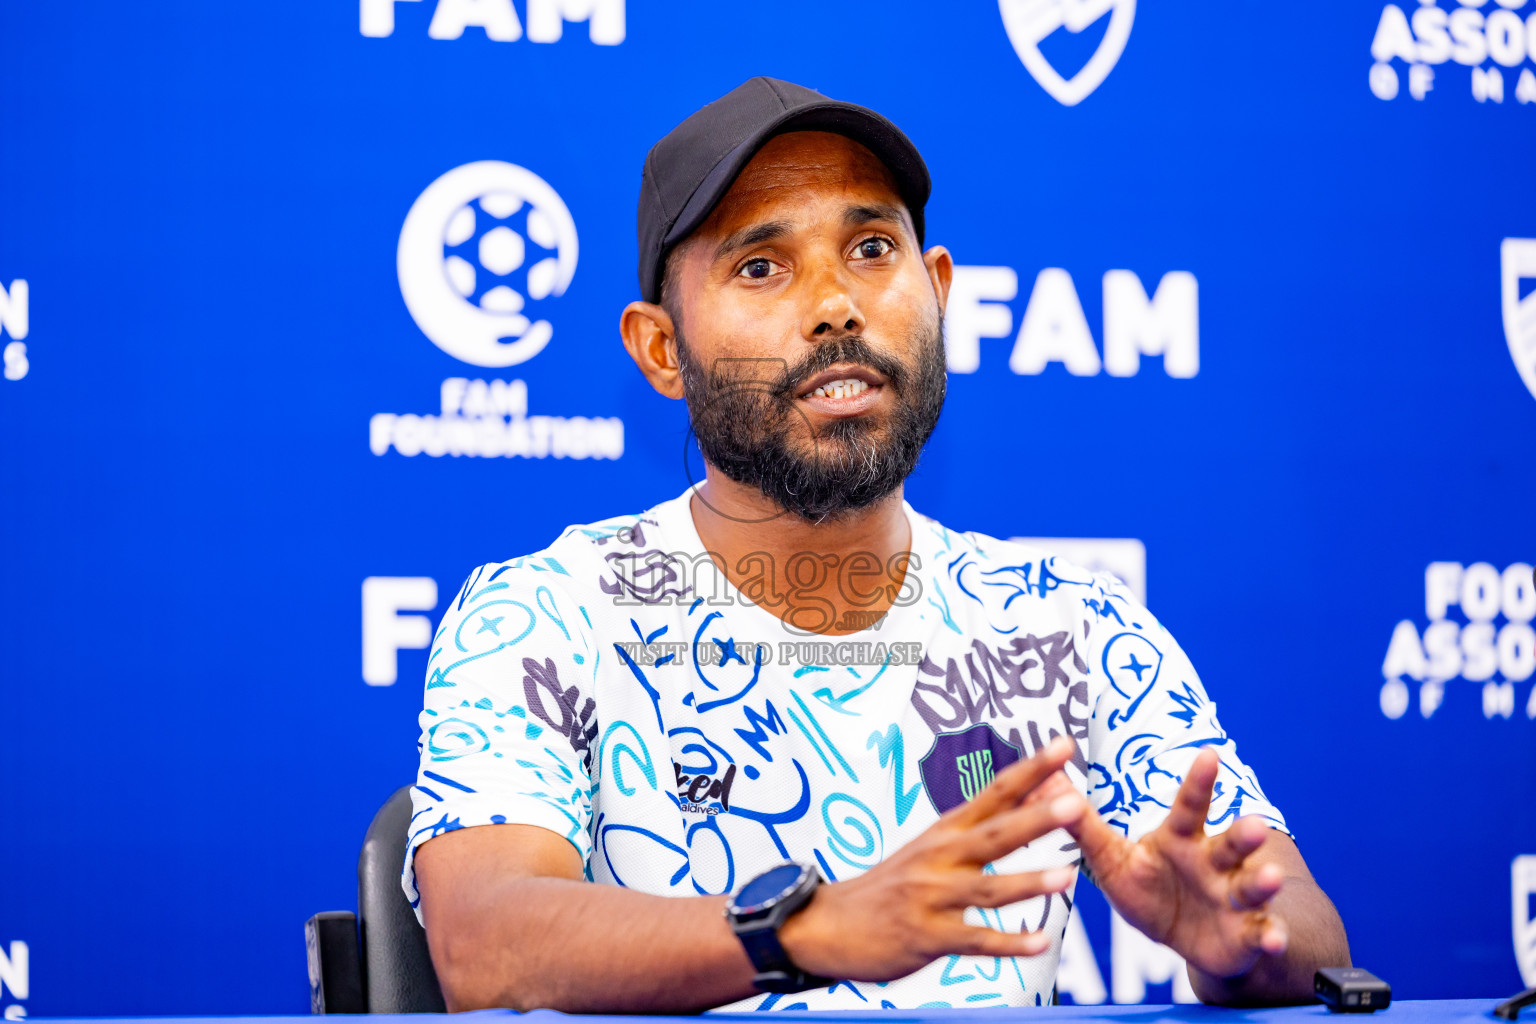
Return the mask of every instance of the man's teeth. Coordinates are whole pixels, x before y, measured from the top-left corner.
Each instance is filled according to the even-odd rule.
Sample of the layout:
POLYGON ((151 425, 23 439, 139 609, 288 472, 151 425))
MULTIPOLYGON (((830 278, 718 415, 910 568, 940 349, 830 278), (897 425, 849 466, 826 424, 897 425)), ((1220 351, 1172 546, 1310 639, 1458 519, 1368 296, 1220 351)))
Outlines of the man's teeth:
POLYGON ((855 396, 868 389, 870 385, 865 381, 858 379, 847 379, 834 381, 815 389, 812 394, 819 397, 842 398, 855 396))

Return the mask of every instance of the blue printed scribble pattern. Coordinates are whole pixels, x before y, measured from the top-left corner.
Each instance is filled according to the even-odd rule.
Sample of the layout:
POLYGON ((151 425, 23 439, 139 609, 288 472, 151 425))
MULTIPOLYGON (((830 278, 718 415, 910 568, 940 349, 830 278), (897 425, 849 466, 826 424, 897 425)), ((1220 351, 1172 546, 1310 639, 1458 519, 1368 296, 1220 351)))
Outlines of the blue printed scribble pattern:
MULTIPOLYGON (((420 914, 411 858, 421 843, 452 829, 505 822, 540 826, 570 841, 591 880, 671 897, 725 893, 784 858, 813 863, 833 882, 868 870, 934 822, 973 782, 946 777, 945 751, 976 748, 979 725, 988 751, 1029 756, 1060 733, 1072 735, 1080 749, 1067 774, 1110 823, 1135 839, 1158 826, 1198 748, 1214 745, 1223 760, 1207 827, 1216 832, 1250 812, 1286 828, 1215 717, 1215 707, 1178 644, 1120 583, 1019 544, 947 529, 908 507, 918 598, 874 627, 836 641, 919 642, 923 653, 915 664, 780 664, 778 643, 802 639, 709 572, 708 560, 672 565, 668 553, 702 552, 685 493, 642 514, 569 529, 544 552, 476 569, 453 601, 432 643, 421 721, 420 759, 403 885, 420 914), (635 657, 642 645, 678 642, 698 656, 635 657)), ((847 982, 789 997, 755 995, 730 1009, 834 1009, 1036 1005, 1049 1000, 1072 900, 1071 891, 994 910, 969 910, 971 922, 1007 930, 1043 928, 1057 940, 1045 954, 1026 959, 949 956, 890 984, 847 982)), ((999 873, 1079 863, 1072 838, 1058 830, 988 866, 999 873)))

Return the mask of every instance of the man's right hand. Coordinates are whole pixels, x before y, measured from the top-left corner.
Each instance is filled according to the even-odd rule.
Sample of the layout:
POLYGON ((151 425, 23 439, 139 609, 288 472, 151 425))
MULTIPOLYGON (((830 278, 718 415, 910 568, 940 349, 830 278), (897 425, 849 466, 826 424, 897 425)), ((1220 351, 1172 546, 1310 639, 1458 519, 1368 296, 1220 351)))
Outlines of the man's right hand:
POLYGON ((952 954, 1004 957, 1030 956, 1045 952, 1053 939, 1042 932, 1007 933, 963 922, 967 907, 996 908, 1044 894, 1062 892, 1071 884, 1075 869, 1065 867, 1007 875, 983 873, 983 867, 1055 829, 1076 823, 1086 811, 1086 801, 1058 774, 1076 749, 1069 737, 1059 737, 1030 758, 1011 765, 971 801, 949 811, 919 836, 859 877, 819 887, 811 903, 780 927, 780 941, 798 969, 822 976, 861 981, 888 981, 911 974, 939 957, 952 954))

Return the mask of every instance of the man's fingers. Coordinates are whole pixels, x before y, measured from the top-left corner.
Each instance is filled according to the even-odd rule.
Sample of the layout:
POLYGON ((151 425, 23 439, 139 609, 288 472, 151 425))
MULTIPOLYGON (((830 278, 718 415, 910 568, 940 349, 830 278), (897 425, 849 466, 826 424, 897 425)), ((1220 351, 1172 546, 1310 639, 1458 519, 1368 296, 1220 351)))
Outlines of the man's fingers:
POLYGON ((1053 868, 1042 871, 994 875, 980 875, 975 877, 963 892, 958 893, 953 905, 959 907, 975 907, 997 908, 1048 893, 1062 893, 1071 883, 1076 872, 1070 868, 1053 868))
POLYGON ((1255 815, 1241 817, 1222 834, 1214 839, 1211 846, 1210 860, 1213 868, 1219 872, 1227 872, 1241 865, 1246 858, 1264 842, 1270 830, 1265 820, 1255 815))
POLYGON ((1063 825, 1078 842, 1083 857, 1096 873, 1101 874, 1124 857, 1127 849, 1132 845, 1126 836, 1107 824, 1090 805, 1076 821, 1063 825))
POLYGON ((1057 770, 1044 781, 1027 793, 1022 803, 1047 802, 1057 796, 1067 793, 1077 792, 1064 770, 1057 770))
POLYGON ((947 951, 963 955, 1001 957, 1026 957, 1038 955, 1049 948, 1052 940, 1042 931, 1014 933, 1008 933, 988 928, 962 925, 956 928, 945 944, 947 951))
POLYGON ((1256 912, 1249 915, 1244 929, 1243 940, 1248 947, 1268 955, 1277 956, 1285 952, 1289 940, 1288 929, 1284 920, 1271 913, 1263 912, 1256 912))
POLYGON ((1219 756, 1212 750, 1206 747, 1200 751, 1187 773, 1165 820, 1166 827, 1176 835, 1186 838, 1202 834, 1209 808, 1213 786, 1220 766, 1219 756))
POLYGON ((1073 739, 1061 735, 1028 759, 1015 763, 997 774, 994 780, 970 801, 950 812, 958 824, 968 825, 977 822, 1016 805, 1030 792, 1057 771, 1070 760, 1076 748, 1073 739))
POLYGON ((1230 883, 1229 901, 1235 910, 1258 910, 1277 894, 1284 882, 1284 872, 1280 864, 1266 863, 1239 871, 1230 883))
POLYGON ((1086 800, 1074 791, 1057 797, 1046 803, 1029 803, 992 816, 962 832, 959 839, 965 861, 979 866, 995 861, 1037 838, 1059 828, 1073 824, 1087 811, 1086 800))

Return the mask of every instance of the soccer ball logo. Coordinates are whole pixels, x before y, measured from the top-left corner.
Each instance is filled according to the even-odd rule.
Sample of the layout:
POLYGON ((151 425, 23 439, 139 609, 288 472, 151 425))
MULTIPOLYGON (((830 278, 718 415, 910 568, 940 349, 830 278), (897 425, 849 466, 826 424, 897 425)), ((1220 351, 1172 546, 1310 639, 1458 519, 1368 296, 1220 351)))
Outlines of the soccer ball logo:
POLYGON ((484 310, 510 316, 522 314, 526 298, 538 300, 551 295, 558 271, 558 239, 548 216, 513 193, 498 192, 485 195, 460 208, 448 222, 444 242, 444 271, 456 292, 484 310))
POLYGON ((542 349, 552 337, 552 325, 537 315, 542 301, 563 294, 574 273, 578 251, 574 222, 562 199, 542 179, 521 167, 496 161, 481 161, 456 168, 431 183, 413 205, 402 229, 397 256, 401 290, 409 311, 426 336, 453 357, 482 367, 502 367, 524 362, 542 349))

